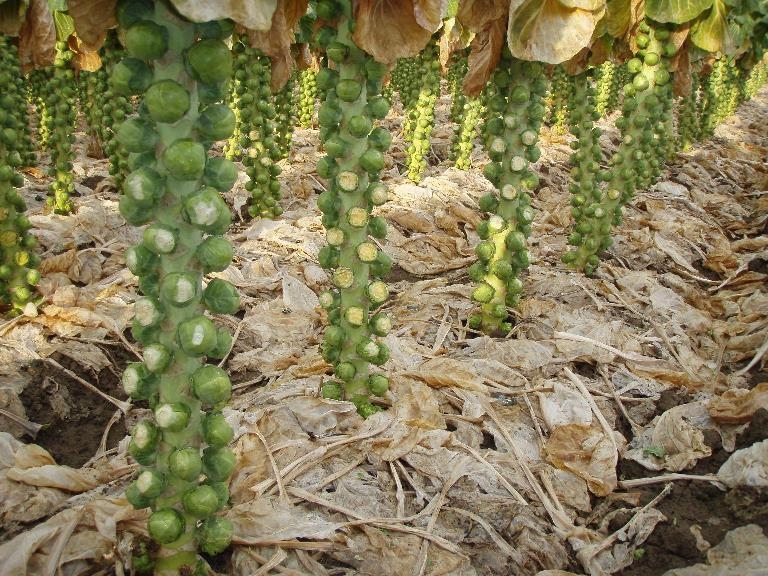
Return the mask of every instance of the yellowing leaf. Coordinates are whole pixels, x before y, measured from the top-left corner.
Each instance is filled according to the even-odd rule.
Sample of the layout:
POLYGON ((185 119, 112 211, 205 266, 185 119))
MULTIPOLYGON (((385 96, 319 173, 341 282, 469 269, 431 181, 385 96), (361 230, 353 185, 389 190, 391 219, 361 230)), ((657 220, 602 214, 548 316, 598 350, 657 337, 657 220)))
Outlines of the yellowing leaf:
POLYGON ((607 12, 603 22, 606 32, 611 36, 615 38, 624 38, 630 30, 634 29, 636 25, 643 17, 643 0, 607 0, 607 12))
POLYGON ((22 70, 27 71, 33 68, 39 68, 53 64, 55 55, 56 32, 52 13, 49 8, 47 0, 31 0, 24 23, 20 31, 19 48, 19 54, 22 70))
POLYGON ((430 40, 433 32, 432 28, 435 6, 441 4, 435 0, 422 0, 416 4, 411 0, 360 0, 354 4, 355 28, 353 38, 357 45, 375 58, 379 63, 394 64, 397 59, 414 56, 419 53, 430 40), (426 29, 422 23, 431 27, 426 29))
POLYGON ((705 18, 696 22, 693 27, 691 33, 691 38, 694 44, 703 50, 713 52, 724 51, 725 47, 728 42, 729 29, 726 19, 727 8, 722 0, 715 0, 705 18))
POLYGON ((507 33, 508 44, 513 56, 522 59, 557 64, 567 61, 584 48, 590 46, 596 25, 605 13, 605 1, 595 2, 571 2, 579 6, 589 6, 590 10, 579 7, 569 7, 556 0, 511 0, 507 33))
POLYGON ((259 0, 255 2, 247 0, 219 0, 211 1, 189 0, 172 0, 173 5, 180 13, 193 22, 203 22, 228 18, 251 30, 267 31, 271 27, 273 15, 278 5, 277 0, 259 0))
POLYGON ((661 22, 683 23, 693 19, 704 11, 712 6, 714 0, 646 0, 645 9, 646 15, 656 21, 661 22))
POLYGON ((434 32, 438 30, 447 11, 448 0, 414 0, 414 16, 419 25, 425 29, 434 32))
POLYGON ((116 0, 67 0, 68 14, 74 19, 74 24, 77 36, 90 48, 86 51, 94 52, 103 44, 107 30, 115 26, 116 22, 115 14, 116 0))

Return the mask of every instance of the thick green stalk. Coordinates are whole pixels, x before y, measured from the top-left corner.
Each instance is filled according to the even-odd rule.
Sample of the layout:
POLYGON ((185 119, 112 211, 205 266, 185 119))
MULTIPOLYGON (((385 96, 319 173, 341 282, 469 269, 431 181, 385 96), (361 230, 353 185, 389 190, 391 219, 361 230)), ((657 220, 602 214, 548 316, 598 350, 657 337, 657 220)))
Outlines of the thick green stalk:
POLYGON ((548 122, 552 127, 553 132, 560 134, 564 134, 567 130, 567 106, 568 84, 567 76, 562 66, 558 65, 553 68, 550 87, 547 99, 549 112, 548 115, 548 122))
POLYGON ((678 104, 678 113, 677 132, 678 130, 677 145, 678 149, 683 150, 689 150, 698 139, 700 135, 700 129, 698 124, 697 111, 700 96, 698 75, 692 74, 691 94, 680 98, 678 104))
MULTIPOLYGON (((573 206, 572 211, 575 221, 575 228, 568 241, 574 248, 563 256, 563 262, 588 274, 593 274, 599 264, 599 253, 612 245, 611 228, 621 222, 622 207, 633 199, 638 186, 652 181, 668 152, 670 78, 668 58, 674 54, 675 46, 665 43, 670 33, 663 28, 654 30, 643 22, 637 44, 642 46, 636 57, 628 63, 629 70, 635 74, 632 83, 625 85, 622 117, 616 123, 621 131, 623 139, 618 151, 611 160, 611 168, 604 177, 606 184, 601 193, 593 192, 591 197, 583 196, 584 202, 573 206)), ((586 177, 579 168, 573 171, 574 179, 586 177)))
POLYGON ((371 372, 370 364, 382 365, 388 357, 388 349, 375 337, 385 335, 391 323, 386 316, 373 313, 388 297, 386 285, 376 278, 385 275, 391 265, 389 258, 379 250, 369 237, 384 238, 387 224, 381 219, 370 215, 372 208, 386 201, 386 189, 378 180, 384 162, 382 153, 388 148, 391 138, 385 129, 373 126, 373 120, 384 118, 390 105, 379 94, 386 69, 355 45, 351 36, 354 25, 350 0, 342 0, 326 7, 338 15, 335 27, 318 30, 318 36, 325 39, 326 53, 335 63, 335 70, 327 69, 318 76, 318 85, 327 90, 327 97, 317 114, 327 155, 318 162, 318 173, 329 180, 329 189, 318 198, 329 244, 321 250, 320 264, 333 270, 332 281, 334 289, 321 295, 321 303, 328 309, 330 324, 326 331, 321 350, 325 359, 333 364, 338 380, 325 385, 322 392, 326 397, 353 401, 363 416, 368 416, 379 409, 371 403, 369 395, 384 395, 388 385, 386 377, 371 372))
POLYGON ((51 89, 47 96, 46 108, 51 112, 52 123, 51 144, 51 166, 48 174, 54 177, 47 203, 58 214, 69 214, 74 209, 69 195, 74 191, 73 168, 74 152, 73 148, 76 117, 74 74, 68 63, 72 56, 65 42, 56 42, 56 56, 51 81, 51 89))
POLYGON ((231 24, 224 21, 196 25, 182 18, 165 1, 151 2, 124 2, 118 5, 118 22, 123 30, 128 57, 114 67, 111 78, 113 91, 124 96, 144 93, 138 116, 127 120, 118 131, 119 144, 130 153, 128 162, 133 171, 127 176, 119 207, 126 220, 135 225, 150 223, 140 244, 130 249, 125 262, 138 277, 143 297, 137 300, 132 334, 144 347, 143 362, 129 365, 123 375, 124 390, 135 400, 147 400, 155 418, 139 422, 132 432, 130 453, 144 468, 125 494, 136 508, 152 507, 148 533, 161 546, 149 557, 140 558, 144 564, 153 563, 155 574, 195 574, 207 570, 197 550, 216 555, 228 546, 232 536, 232 523, 215 513, 228 504, 227 480, 234 466, 234 455, 227 446, 234 433, 218 412, 231 395, 231 383, 223 370, 205 361, 225 357, 232 343, 229 331, 216 327, 205 312, 231 314, 240 306, 236 288, 222 279, 210 280, 204 289, 205 273, 224 270, 232 260, 232 246, 223 238, 232 217, 219 192, 232 187, 237 172, 231 161, 207 155, 211 142, 229 137, 234 127, 234 114, 220 102, 231 73, 231 53, 223 41, 231 32, 231 24))
POLYGON ((300 76, 299 118, 299 123, 301 127, 308 128, 312 125, 314 115, 315 101, 317 97, 316 72, 311 67, 301 71, 300 76))
POLYGON ((275 111, 275 140, 280 159, 284 159, 288 157, 290 152, 292 141, 292 136, 295 120, 297 116, 294 104, 294 90, 296 86, 296 79, 295 74, 291 76, 284 86, 274 95, 273 99, 275 111))
POLYGON ((455 167, 462 170, 468 170, 471 165, 471 154, 474 147, 474 143, 480 121, 484 114, 482 99, 478 97, 465 99, 464 109, 460 116, 460 122, 456 129, 451 154, 455 159, 455 167))
POLYGON ((5 89, 0 99, 1 106, 0 111, 0 314, 7 316, 16 316, 22 313, 27 304, 37 298, 35 288, 41 276, 36 269, 40 259, 33 251, 37 241, 29 232, 31 225, 25 214, 26 206, 23 199, 15 189, 23 185, 23 177, 16 171, 24 165, 22 152, 25 146, 23 137, 25 114, 21 111, 26 104, 23 85, 16 80, 21 78, 17 48, 5 36, 0 36, 0 78, 5 89))
POLYGON ((537 63, 522 61, 505 56, 495 74, 493 84, 497 90, 489 94, 487 103, 489 118, 486 124, 486 146, 492 162, 485 167, 484 174, 498 191, 482 198, 480 205, 482 211, 494 213, 477 228, 482 240, 475 250, 479 260, 470 267, 469 274, 478 284, 472 295, 473 299, 481 304, 481 313, 469 317, 470 326, 490 334, 506 333, 510 328, 507 309, 518 306, 522 292, 522 283, 519 276, 531 264, 526 240, 530 233, 534 215, 530 195, 538 186, 538 178, 530 168, 530 163, 537 161, 541 155, 537 143, 545 112, 543 101, 547 88, 542 66, 537 63))
POLYGON ((434 126, 434 115, 436 102, 440 93, 440 65, 435 44, 429 44, 421 54, 424 74, 418 96, 414 105, 414 109, 410 111, 408 118, 412 121, 407 125, 411 137, 406 140, 410 142, 406 149, 407 155, 406 165, 408 178, 414 182, 419 182, 427 165, 426 157, 430 149, 430 139, 434 126))

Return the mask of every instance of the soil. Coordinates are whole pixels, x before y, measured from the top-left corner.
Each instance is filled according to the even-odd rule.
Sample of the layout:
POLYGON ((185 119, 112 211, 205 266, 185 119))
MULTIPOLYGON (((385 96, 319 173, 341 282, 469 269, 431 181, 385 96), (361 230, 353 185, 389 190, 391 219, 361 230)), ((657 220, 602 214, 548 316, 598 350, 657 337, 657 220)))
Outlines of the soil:
MULTIPOLYGON (((68 375, 50 364, 40 360, 32 363, 28 368, 31 382, 38 383, 26 387, 20 396, 29 420, 44 425, 34 441, 51 453, 57 463, 77 468, 89 461, 98 451, 108 424, 117 410, 115 406, 68 375)), ((118 377, 126 365, 128 358, 123 347, 114 347, 104 351, 114 359, 114 364, 103 369, 96 375, 65 355, 53 354, 52 359, 104 392, 118 399, 126 399, 118 377)), ((125 419, 121 416, 119 420, 111 425, 106 438, 105 450, 115 447, 126 434, 125 419)))
MULTIPOLYGON (((768 490, 757 487, 745 487, 724 491, 712 484, 703 481, 675 482, 671 492, 655 507, 667 517, 667 522, 659 524, 637 553, 635 562, 620 573, 624 576, 657 576, 670 569, 686 567, 698 563, 706 563, 706 545, 695 538, 694 531, 698 531, 705 542, 711 545, 717 545, 733 527, 752 523, 758 525, 768 534, 768 490)), ((768 411, 761 409, 755 415, 747 431, 738 437, 736 448, 740 450, 768 437, 768 411)), ((701 461, 689 473, 701 475, 715 473, 730 455, 721 447, 717 433, 705 440, 713 449, 713 455, 701 461)), ((647 470, 636 462, 624 460, 619 465, 619 477, 634 478, 651 477, 658 474, 647 470)), ((642 503, 646 503, 658 494, 662 485, 658 484, 639 490, 642 494, 642 503)), ((610 527, 614 530, 620 528, 630 517, 618 517, 610 527)), ((671 394, 667 394, 666 402, 670 400, 671 394)), ((673 402, 672 406, 683 402, 673 402)))

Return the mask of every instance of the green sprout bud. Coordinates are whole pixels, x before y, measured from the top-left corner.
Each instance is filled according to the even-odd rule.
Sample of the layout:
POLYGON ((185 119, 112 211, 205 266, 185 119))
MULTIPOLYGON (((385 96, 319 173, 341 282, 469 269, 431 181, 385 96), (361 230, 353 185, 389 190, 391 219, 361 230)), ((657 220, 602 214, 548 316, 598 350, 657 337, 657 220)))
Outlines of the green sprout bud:
POLYGON ((199 476, 203 468, 203 466, 199 451, 197 448, 188 447, 174 450, 170 455, 168 460, 169 470, 174 477, 190 482, 196 480, 199 476))
POLYGON ((344 316, 346 321, 352 326, 362 326, 365 322, 366 314, 363 308, 355 306, 350 306, 346 311, 344 316))
POLYGON ((198 529, 198 540, 201 550, 207 554, 211 555, 215 555, 219 554, 229 547, 234 533, 234 527, 231 521, 225 518, 216 516, 205 519, 198 529))
POLYGON ((185 527, 185 521, 183 515, 175 509, 169 508, 154 511, 148 520, 148 530, 151 537, 160 544, 169 544, 176 541, 184 533, 185 527))
POLYGON ((215 513, 219 507, 219 497, 215 489, 208 485, 200 485, 193 489, 186 492, 182 498, 182 504, 187 513, 198 518, 205 518, 215 513))
POLYGON ((234 436, 234 431, 221 413, 209 413, 203 418, 202 422, 203 438, 208 445, 216 447, 225 447, 231 442, 234 436))
POLYGON ((353 271, 351 269, 344 267, 339 267, 334 272, 331 280, 334 286, 343 289, 350 288, 354 283, 355 279, 353 271))
POLYGON ((212 321, 202 315, 198 315, 181 322, 178 327, 177 338, 180 346, 184 352, 192 356, 202 356, 213 350, 217 343, 217 331, 212 321))
POLYGON ((377 313, 370 319, 369 324, 372 333, 378 336, 385 336, 392 330, 392 321, 389 315, 382 313, 377 313))
POLYGON ((147 370, 154 374, 158 374, 164 372, 170 364, 173 358, 172 350, 160 343, 155 343, 149 345, 144 348, 143 359, 147 370))
POLYGON ((203 293, 203 302, 207 309, 214 313, 223 314, 234 314, 240 307, 240 297, 237 288, 230 282, 219 278, 215 278, 209 282, 203 293))
POLYGON ((366 293, 371 303, 375 306, 377 306, 385 302, 389 296, 389 288, 385 282, 377 280, 370 283, 366 289, 366 293))
POLYGON ((476 301, 481 303, 485 303, 490 302, 493 298, 495 294, 495 289, 489 284, 485 282, 482 282, 474 289, 472 295, 472 299, 476 301))
POLYGON ((208 364, 199 368, 192 374, 192 388, 195 395, 203 404, 214 405, 227 401, 231 397, 232 387, 231 382, 226 372, 221 368, 217 366, 208 364))
POLYGON ((164 490, 166 485, 166 481, 163 475, 156 471, 147 469, 141 472, 137 478, 135 484, 137 490, 142 496, 150 500, 158 497, 164 490))
POLYGON ((380 374, 374 374, 369 377, 368 382, 368 387, 372 394, 379 397, 384 396, 389 388, 389 381, 387 377, 380 374))
POLYGON ((160 288, 160 293, 163 301, 173 306, 180 307, 186 306, 198 297, 198 280, 194 274, 181 272, 182 273, 170 273, 161 281, 160 288))
POLYGON ((178 432, 182 430, 187 426, 191 414, 190 409, 186 404, 178 403, 166 403, 158 406, 155 410, 155 420, 160 428, 173 432, 178 432))
POLYGON ((234 469, 236 461, 234 453, 228 448, 208 447, 203 452, 203 471, 208 478, 215 482, 221 482, 227 480, 234 469))

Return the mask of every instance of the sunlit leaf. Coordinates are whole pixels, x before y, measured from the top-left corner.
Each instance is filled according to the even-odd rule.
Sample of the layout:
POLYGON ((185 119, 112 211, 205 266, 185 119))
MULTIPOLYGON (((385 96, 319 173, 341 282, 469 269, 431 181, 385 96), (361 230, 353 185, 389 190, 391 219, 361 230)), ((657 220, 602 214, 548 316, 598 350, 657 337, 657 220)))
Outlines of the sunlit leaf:
POLYGON ((39 68, 53 64, 55 57, 56 29, 54 25, 53 16, 46 0, 31 0, 24 23, 19 34, 19 53, 22 69, 27 71, 33 68, 39 68))
POLYGON ((624 38, 627 34, 643 17, 643 10, 644 0, 608 0, 606 14, 603 23, 606 32, 614 38, 624 38))
POLYGON ((707 51, 712 52, 724 51, 729 32, 726 18, 727 8, 722 0, 715 0, 711 8, 705 18, 695 23, 691 32, 691 37, 694 44, 700 48, 707 51))
POLYGON ((6 0, 0 4, 0 34, 14 36, 18 36, 28 5, 28 1, 16 0, 6 0))
POLYGON ((556 64, 561 63, 571 58, 584 48, 591 45, 593 33, 598 22, 605 13, 605 1, 583 3, 599 6, 593 10, 567 7, 557 0, 511 0, 507 33, 508 44, 513 56, 521 59, 556 64))
POLYGON ((280 3, 272 18, 271 27, 266 31, 249 31, 248 35, 251 45, 261 50, 272 59, 272 71, 271 86, 274 91, 279 90, 289 79, 292 71, 294 58, 291 53, 291 47, 294 41, 294 31, 299 20, 306 13, 307 5, 307 0, 287 0, 280 3))
POLYGON ((440 27, 443 19, 447 12, 448 0, 414 0, 414 15, 418 24, 422 27, 433 32, 437 31, 440 27))
POLYGON ((354 5, 355 28, 353 37, 356 44, 380 62, 392 65, 399 58, 410 57, 419 53, 430 40, 434 30, 423 27, 420 23, 420 19, 429 24, 432 11, 427 9, 425 1, 415 5, 413 0, 361 0, 354 5), (419 18, 415 13, 417 9, 421 10, 419 18))
POLYGON ((70 35, 75 32, 74 22, 71 16, 61 11, 53 10, 53 17, 57 40, 62 42, 66 42, 70 35))
POLYGON ((478 32, 471 44, 471 49, 468 59, 468 69, 463 82, 463 90, 466 95, 473 97, 479 95, 487 83, 493 71, 500 60, 505 39, 506 18, 503 14, 501 17, 486 24, 485 28, 478 32))
POLYGON ((454 18, 450 18, 444 21, 442 32, 440 36, 439 47, 439 59, 442 67, 445 68, 453 53, 458 50, 462 50, 468 46, 473 36, 468 30, 464 29, 460 23, 454 18))
POLYGON ((101 66, 101 59, 97 51, 91 49, 91 47, 85 43, 75 34, 69 36, 68 43, 69 49, 73 52, 74 56, 72 60, 72 65, 75 70, 79 70, 91 72, 98 70, 101 66))
POLYGON ((116 0, 68 0, 68 12, 74 20, 75 29, 80 40, 93 50, 98 49, 103 43, 107 30, 116 25, 115 10, 116 0))
POLYGON ((278 4, 277 0, 259 0, 255 2, 247 0, 221 0, 211 1, 189 0, 172 0, 173 5, 180 13, 193 22, 203 22, 229 18, 249 29, 264 31, 269 30, 272 22, 272 18, 278 4))
POLYGON ((645 9, 646 15, 656 21, 661 22, 683 23, 693 19, 712 6, 714 0, 646 0, 645 9))

